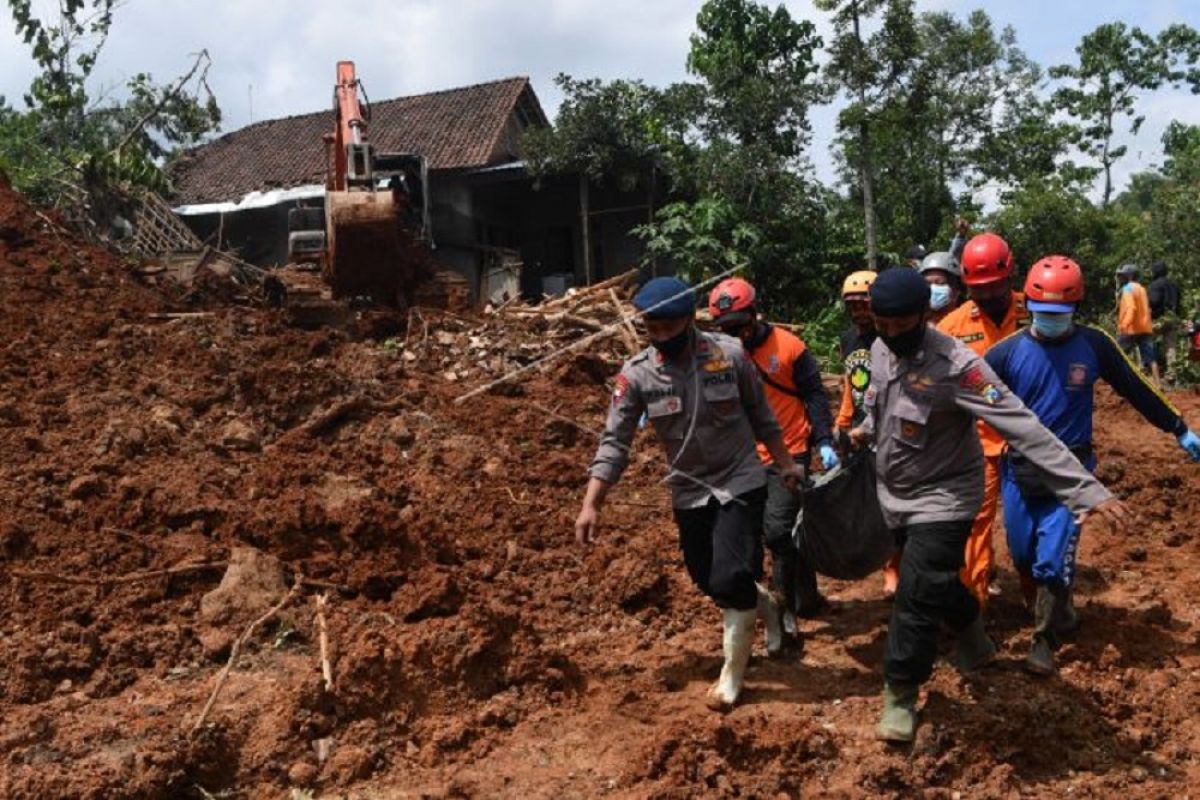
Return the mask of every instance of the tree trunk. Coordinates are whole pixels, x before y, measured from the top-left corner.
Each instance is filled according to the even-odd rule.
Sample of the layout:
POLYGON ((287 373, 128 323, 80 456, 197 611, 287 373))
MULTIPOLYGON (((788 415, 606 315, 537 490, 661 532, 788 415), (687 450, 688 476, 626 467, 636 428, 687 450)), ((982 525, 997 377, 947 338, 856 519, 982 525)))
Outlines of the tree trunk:
MULTIPOLYGON (((876 270, 878 262, 878 243, 874 196, 873 155, 868 121, 864 115, 859 124, 859 136, 861 152, 860 172, 860 181, 863 198, 867 257, 867 267, 876 270)), ((856 0, 852 4, 853 28, 857 50, 861 57, 864 48, 861 34, 858 4, 856 0)), ((856 76, 858 97, 861 113, 865 115, 867 111, 865 83, 867 79, 859 69, 856 76)), ((863 63, 865 59, 859 58, 859 64, 863 63)))

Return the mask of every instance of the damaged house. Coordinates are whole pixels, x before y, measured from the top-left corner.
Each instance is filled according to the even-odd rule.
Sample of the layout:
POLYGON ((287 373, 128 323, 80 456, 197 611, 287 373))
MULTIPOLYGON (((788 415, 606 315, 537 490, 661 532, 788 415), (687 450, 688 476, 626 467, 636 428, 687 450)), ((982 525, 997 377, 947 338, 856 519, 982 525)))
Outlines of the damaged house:
MULTIPOLYGON (((372 103, 367 136, 379 152, 413 153, 426 159, 429 224, 436 262, 464 277, 476 302, 501 299, 519 290, 528 297, 561 294, 567 287, 600 281, 638 265, 643 245, 630 231, 651 215, 652 198, 589 185, 578 176, 566 175, 543 179, 537 187, 523 166, 521 144, 523 131, 550 124, 528 78, 513 78, 467 87, 372 103)), ((288 259, 288 211, 294 208, 323 208, 327 148, 322 138, 334 128, 333 111, 323 111, 254 123, 188 152, 173 171, 175 211, 206 244, 235 251, 248 262, 265 267, 284 265, 288 259)))

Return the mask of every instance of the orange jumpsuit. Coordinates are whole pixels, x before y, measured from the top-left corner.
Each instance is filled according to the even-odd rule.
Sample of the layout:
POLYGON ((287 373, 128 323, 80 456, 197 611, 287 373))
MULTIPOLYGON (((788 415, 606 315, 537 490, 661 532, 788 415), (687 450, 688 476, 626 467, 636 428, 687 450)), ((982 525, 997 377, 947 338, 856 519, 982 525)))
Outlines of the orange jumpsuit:
MULTIPOLYGON (((965 550, 965 564, 960 574, 963 582, 979 601, 981 605, 986 605, 991 574, 995 564, 992 531, 999 505, 1000 487, 1000 458, 1006 442, 994 429, 980 421, 978 427, 985 458, 985 484, 984 501, 976 518, 965 550)), ((1029 320, 1023 295, 1013 291, 1013 299, 1003 323, 999 326, 971 300, 949 314, 938 326, 939 331, 958 339, 981 357, 996 343, 1015 332, 1029 320)))

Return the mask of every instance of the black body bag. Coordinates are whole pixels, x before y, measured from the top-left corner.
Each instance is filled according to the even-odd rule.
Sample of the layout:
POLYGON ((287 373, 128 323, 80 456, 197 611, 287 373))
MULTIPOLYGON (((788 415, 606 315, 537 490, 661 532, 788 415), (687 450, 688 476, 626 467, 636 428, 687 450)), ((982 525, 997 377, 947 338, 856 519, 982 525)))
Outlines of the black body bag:
POLYGON ((793 529, 793 538, 797 548, 819 574, 842 580, 859 580, 879 571, 896 551, 895 541, 884 520, 876 490, 875 453, 869 450, 853 451, 837 468, 819 476, 803 489, 804 502, 793 529))

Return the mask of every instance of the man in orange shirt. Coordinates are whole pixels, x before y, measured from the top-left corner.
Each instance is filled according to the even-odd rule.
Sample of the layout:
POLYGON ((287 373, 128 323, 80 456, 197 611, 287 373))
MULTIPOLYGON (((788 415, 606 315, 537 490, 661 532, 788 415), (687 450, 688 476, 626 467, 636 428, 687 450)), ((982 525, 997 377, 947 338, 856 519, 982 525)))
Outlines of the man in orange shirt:
MULTIPOLYGON (((972 298, 946 317, 938 326, 939 331, 958 339, 982 357, 990 348, 1028 322, 1023 295, 1012 290, 1013 258, 1007 243, 994 233, 984 233, 974 237, 966 244, 961 257, 962 279, 972 298)), ((998 508, 1000 492, 1000 458, 1004 449, 1004 439, 981 420, 978 425, 985 458, 985 488, 984 499, 966 546, 965 563, 961 573, 962 581, 982 605, 986 605, 995 561, 992 539, 992 531, 998 508)))
POLYGON ((1132 264, 1125 264, 1118 269, 1116 274, 1119 287, 1118 302, 1118 343, 1128 356, 1136 350, 1144 370, 1150 372, 1156 385, 1162 386, 1153 344, 1153 325, 1148 293, 1138 281, 1138 268, 1132 264))
MULTIPOLYGON (((742 278, 728 278, 717 285, 711 293, 709 308, 713 321, 725 334, 740 339, 763 381, 767 401, 783 429, 785 445, 797 464, 808 465, 813 450, 826 471, 838 465, 838 457, 833 447, 832 418, 829 400, 823 385, 819 364, 801 339, 785 329, 765 323, 757 314, 755 288, 742 278)), ((798 636, 795 616, 814 617, 829 604, 820 594, 814 569, 803 559, 793 543, 792 532, 802 498, 784 484, 769 452, 759 443, 759 455, 768 470, 768 493, 763 525, 765 542, 773 557, 772 590, 783 599, 783 633, 798 636)), ((768 653, 775 656, 783 646, 782 636, 775 640, 768 624, 768 653)))

